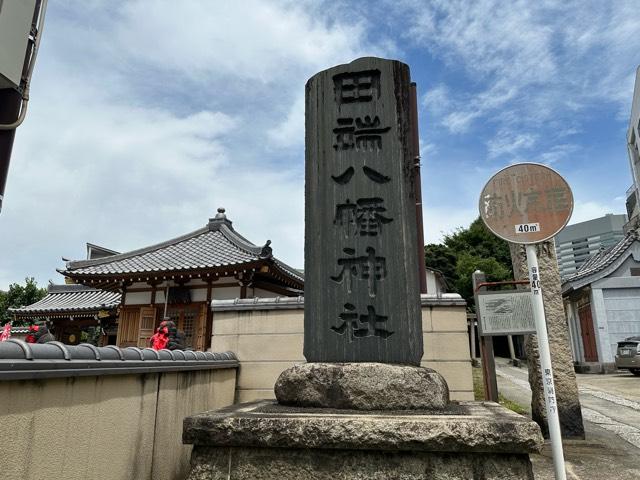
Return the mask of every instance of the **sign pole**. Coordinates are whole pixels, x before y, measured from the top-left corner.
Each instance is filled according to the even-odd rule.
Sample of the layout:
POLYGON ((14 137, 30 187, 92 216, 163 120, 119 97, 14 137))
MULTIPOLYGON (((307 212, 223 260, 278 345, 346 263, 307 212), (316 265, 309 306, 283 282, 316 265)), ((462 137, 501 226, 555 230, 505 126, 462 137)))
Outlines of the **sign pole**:
POLYGON ((547 333, 546 323, 536 248, 535 244, 526 244, 526 255, 532 294, 532 302, 534 318, 536 327, 540 361, 543 375, 543 385, 545 393, 548 426, 550 435, 555 476, 556 480, 566 480, 566 475, 561 433, 553 376, 549 344, 547 333))
MULTIPOLYGON (((485 400, 498 403, 499 399, 495 361, 493 346, 493 338, 488 336, 480 335, 480 342, 481 362, 483 373, 483 380, 485 396, 485 400)), ((477 307, 479 305, 478 298, 478 292, 487 288, 479 285, 485 282, 486 278, 483 272, 476 270, 472 275, 472 279, 476 309, 476 314, 480 331, 480 326, 482 319, 480 311, 477 307)))

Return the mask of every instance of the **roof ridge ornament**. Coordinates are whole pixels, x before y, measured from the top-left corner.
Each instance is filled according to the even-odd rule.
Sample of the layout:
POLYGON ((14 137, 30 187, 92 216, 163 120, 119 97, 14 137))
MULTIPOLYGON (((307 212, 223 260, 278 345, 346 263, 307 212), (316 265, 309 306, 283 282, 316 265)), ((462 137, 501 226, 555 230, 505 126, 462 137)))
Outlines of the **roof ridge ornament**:
POLYGON ((271 240, 267 240, 265 244, 262 248, 260 253, 259 256, 261 259, 269 259, 273 257, 273 251, 271 247, 270 248, 271 240))
POLYGON ((217 213, 214 218, 210 218, 208 225, 210 231, 214 231, 219 229, 223 224, 232 229, 232 223, 227 217, 225 213, 226 209, 222 207, 217 208, 217 213))

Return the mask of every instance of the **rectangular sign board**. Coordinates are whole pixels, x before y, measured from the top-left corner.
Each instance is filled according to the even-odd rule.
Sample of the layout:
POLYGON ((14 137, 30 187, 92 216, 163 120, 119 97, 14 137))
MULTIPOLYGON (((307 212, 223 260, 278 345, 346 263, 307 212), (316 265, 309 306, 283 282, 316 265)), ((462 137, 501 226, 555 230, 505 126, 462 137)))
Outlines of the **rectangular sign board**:
POLYGON ((528 334, 536 332, 530 291, 502 291, 498 292, 477 292, 476 307, 478 315, 478 325, 480 335, 485 336, 528 334))

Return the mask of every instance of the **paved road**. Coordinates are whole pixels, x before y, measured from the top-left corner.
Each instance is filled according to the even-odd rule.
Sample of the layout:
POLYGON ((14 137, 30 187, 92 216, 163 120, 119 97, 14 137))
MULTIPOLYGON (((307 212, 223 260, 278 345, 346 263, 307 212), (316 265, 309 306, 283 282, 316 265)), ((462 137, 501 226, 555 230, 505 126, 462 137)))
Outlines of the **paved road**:
MULTIPOLYGON (((585 421, 586 441, 565 441, 568 478, 574 480, 609 478, 617 480, 640 479, 640 378, 630 374, 622 373, 611 375, 578 375, 578 382, 583 415, 585 421)), ((531 396, 526 369, 513 367, 504 359, 496 359, 499 391, 506 397, 529 409, 531 396)), ((550 449, 547 445, 541 455, 537 455, 532 458, 536 479, 553 479, 551 456, 550 449)))

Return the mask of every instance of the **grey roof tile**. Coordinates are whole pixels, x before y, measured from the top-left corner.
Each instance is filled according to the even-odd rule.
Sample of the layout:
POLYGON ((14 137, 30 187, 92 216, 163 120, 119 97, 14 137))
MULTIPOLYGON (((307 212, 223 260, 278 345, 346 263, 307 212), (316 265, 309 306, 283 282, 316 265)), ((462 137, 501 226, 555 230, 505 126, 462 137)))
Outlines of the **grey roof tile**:
POLYGON ((42 299, 30 305, 18 308, 9 308, 10 312, 18 315, 75 312, 94 311, 104 309, 106 310, 116 308, 120 303, 121 297, 120 293, 107 291, 86 287, 82 285, 54 285, 49 287, 47 295, 42 299))
POLYGON ((287 275, 300 282, 304 282, 304 277, 295 269, 272 257, 271 248, 256 246, 234 230, 224 214, 219 209, 219 214, 205 227, 180 237, 138 250, 93 260, 85 260, 68 262, 65 270, 60 270, 61 273, 74 277, 120 275, 151 272, 185 270, 193 270, 218 267, 239 266, 272 258, 276 266, 287 275))
POLYGON ((595 254, 582 264, 578 270, 574 274, 563 279, 563 285, 571 283, 580 280, 597 273, 605 269, 617 260, 632 245, 634 241, 638 240, 638 233, 632 230, 616 244, 595 254))

